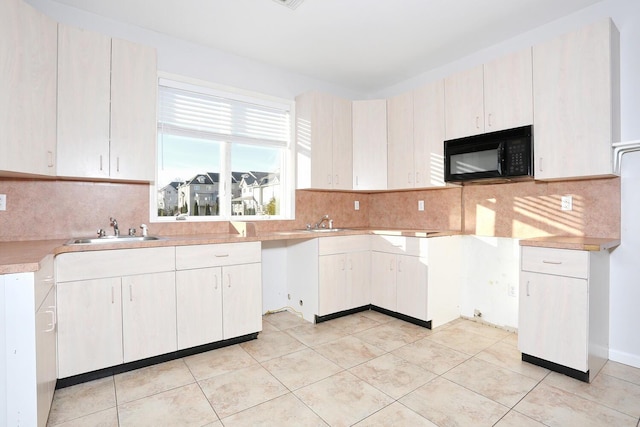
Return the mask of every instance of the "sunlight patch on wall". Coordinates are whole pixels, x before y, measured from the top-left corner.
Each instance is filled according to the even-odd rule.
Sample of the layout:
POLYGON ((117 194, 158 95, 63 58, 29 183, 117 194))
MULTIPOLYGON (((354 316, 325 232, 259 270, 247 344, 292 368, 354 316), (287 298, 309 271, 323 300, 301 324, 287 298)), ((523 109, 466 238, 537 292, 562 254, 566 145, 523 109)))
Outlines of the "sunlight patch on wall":
POLYGON ((514 231, 516 222, 522 226, 522 224, 534 229, 546 230, 546 234, 573 235, 579 236, 584 235, 584 221, 583 217, 584 209, 584 199, 580 196, 573 196, 573 211, 563 211, 560 209, 561 203, 561 195, 548 195, 546 196, 514 197, 513 212, 525 218, 519 220, 513 219, 514 231))
POLYGON ((495 233, 495 228, 496 214, 495 210, 478 204, 476 207, 476 234, 483 235, 493 236, 495 233))

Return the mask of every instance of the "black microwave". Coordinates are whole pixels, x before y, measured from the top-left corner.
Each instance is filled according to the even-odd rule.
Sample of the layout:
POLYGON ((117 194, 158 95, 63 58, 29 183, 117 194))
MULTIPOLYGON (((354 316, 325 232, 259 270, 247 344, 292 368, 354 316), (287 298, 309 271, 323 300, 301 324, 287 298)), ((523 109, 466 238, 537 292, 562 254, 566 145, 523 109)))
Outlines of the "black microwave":
POLYGON ((444 141, 445 182, 460 183, 491 180, 513 180, 532 179, 534 174, 533 155, 533 138, 532 125, 444 141))

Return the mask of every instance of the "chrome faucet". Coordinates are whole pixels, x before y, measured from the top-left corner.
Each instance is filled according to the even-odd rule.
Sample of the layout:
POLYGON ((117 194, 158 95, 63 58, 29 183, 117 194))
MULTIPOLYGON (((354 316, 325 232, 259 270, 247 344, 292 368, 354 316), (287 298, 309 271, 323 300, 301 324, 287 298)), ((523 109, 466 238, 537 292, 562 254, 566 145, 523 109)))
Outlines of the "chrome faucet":
MULTIPOLYGON (((322 216, 320 220, 316 223, 315 222, 314 228, 318 229, 324 222, 325 221, 329 221, 330 227, 331 228, 332 228, 333 222, 333 220, 330 220, 329 215, 327 214, 323 216, 322 216)), ((327 226, 325 225, 322 227, 324 228, 327 226)))
POLYGON ((119 231, 118 224, 116 219, 112 217, 110 217, 110 225, 113 226, 114 230, 114 234, 115 236, 119 236, 120 232, 119 231))

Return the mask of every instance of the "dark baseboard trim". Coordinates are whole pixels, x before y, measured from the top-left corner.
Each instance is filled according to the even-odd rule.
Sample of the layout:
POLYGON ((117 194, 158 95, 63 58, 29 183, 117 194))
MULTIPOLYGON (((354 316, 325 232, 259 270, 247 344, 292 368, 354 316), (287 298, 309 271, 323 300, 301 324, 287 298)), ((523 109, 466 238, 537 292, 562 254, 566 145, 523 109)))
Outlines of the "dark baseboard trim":
POLYGON ((371 305, 366 305, 359 307, 342 311, 321 316, 315 315, 315 324, 338 318, 353 314, 360 312, 369 310, 371 305))
POLYGON ((587 383, 589 382, 589 371, 584 372, 542 359, 523 353, 522 354, 522 361, 523 361, 548 369, 568 376, 587 383))
POLYGON ((395 312, 389 310, 375 305, 371 305, 371 309, 379 312, 402 320, 425 328, 432 329, 432 320, 426 321, 409 316, 401 313, 395 312))
POLYGON ((243 336, 189 348, 119 365, 115 366, 56 380, 56 389, 59 389, 79 384, 138 369, 204 352, 236 344, 252 340, 257 338, 259 333, 248 334, 243 336))

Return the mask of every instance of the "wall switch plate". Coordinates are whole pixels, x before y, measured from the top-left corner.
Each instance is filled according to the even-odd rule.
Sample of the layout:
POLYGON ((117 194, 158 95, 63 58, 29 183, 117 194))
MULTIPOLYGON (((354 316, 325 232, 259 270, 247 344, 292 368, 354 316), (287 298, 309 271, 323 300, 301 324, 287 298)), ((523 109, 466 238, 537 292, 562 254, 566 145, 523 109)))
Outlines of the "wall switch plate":
POLYGON ((424 211, 424 200, 419 200, 418 203, 418 211, 424 211))
POLYGON ((6 211, 6 195, 4 194, 0 194, 0 211, 6 211))
POLYGON ((358 200, 357 200, 355 201, 354 202, 354 210, 358 211, 360 209, 360 205, 358 200))
POLYGON ((572 196, 562 196, 561 201, 561 210, 566 211, 572 211, 572 196))
POLYGON ((509 284, 508 287, 508 296, 512 297, 516 297, 516 286, 518 285, 513 284, 509 284))

